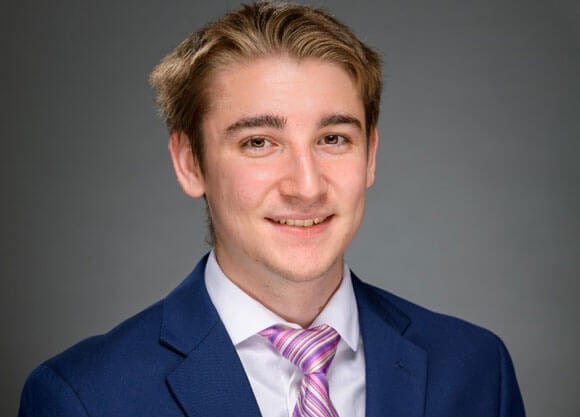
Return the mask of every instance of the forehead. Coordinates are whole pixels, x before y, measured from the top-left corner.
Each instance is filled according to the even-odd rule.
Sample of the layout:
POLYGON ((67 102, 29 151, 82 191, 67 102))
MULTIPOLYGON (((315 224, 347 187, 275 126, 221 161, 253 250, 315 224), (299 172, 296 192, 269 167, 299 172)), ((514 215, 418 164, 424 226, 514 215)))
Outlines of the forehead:
POLYGON ((209 84, 208 93, 208 110, 206 120, 234 118, 244 115, 263 114, 278 114, 288 118, 300 118, 306 121, 308 115, 319 117, 323 113, 351 113, 364 119, 363 103, 356 84, 348 72, 339 65, 315 58, 297 59, 285 55, 265 57, 253 60, 246 60, 229 64, 216 71, 209 84))

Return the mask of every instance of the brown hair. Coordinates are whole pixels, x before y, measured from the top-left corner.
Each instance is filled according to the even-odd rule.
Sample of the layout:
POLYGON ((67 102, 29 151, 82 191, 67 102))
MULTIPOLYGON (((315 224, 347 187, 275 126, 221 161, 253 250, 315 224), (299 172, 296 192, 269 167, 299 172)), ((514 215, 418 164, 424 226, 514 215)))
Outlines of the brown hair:
POLYGON ((157 65, 150 76, 150 81, 157 94, 157 104, 170 132, 177 131, 185 133, 189 138, 193 153, 203 171, 204 146, 202 136, 202 122, 208 108, 210 98, 209 89, 213 74, 219 69, 230 64, 253 58, 283 54, 299 59, 316 58, 339 65, 347 71, 358 87, 365 111, 365 125, 367 134, 377 124, 382 84, 380 56, 360 41, 349 28, 321 9, 301 5, 264 1, 249 5, 243 5, 237 10, 228 13, 219 20, 209 24, 183 41, 157 65))

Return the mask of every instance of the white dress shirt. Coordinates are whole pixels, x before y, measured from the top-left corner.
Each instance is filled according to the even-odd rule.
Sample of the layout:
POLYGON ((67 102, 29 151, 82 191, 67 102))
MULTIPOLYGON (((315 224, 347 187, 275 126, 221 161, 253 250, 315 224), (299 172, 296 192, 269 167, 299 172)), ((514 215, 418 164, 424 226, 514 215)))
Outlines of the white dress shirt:
MULTIPOLYGON (((256 333, 275 324, 280 324, 293 328, 302 328, 299 325, 285 321, 242 290, 226 277, 218 264, 212 250, 208 260, 205 271, 205 281, 209 295, 237 351, 248 378, 262 415, 266 417, 291 417, 295 405, 302 378, 302 371, 274 349, 268 340, 256 333)), ((359 328, 357 307, 349 269, 345 263, 343 278, 339 287, 317 318, 312 323, 311 328, 325 323, 333 327, 341 336, 335 357, 327 373, 331 400, 340 417, 365 417, 365 369, 364 354, 359 328)))

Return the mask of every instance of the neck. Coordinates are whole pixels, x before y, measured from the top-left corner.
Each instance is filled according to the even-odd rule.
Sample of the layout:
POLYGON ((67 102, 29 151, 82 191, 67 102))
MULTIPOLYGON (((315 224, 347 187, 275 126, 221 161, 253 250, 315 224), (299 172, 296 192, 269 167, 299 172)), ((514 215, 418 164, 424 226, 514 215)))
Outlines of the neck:
POLYGON ((342 274, 335 278, 331 287, 329 283, 309 282, 294 283, 270 294, 258 294, 242 289, 270 310, 289 322, 298 324, 303 328, 308 328, 325 307, 340 285, 342 278, 342 274))
POLYGON ((287 321, 297 324, 304 328, 308 327, 322 311, 341 284, 343 273, 343 263, 342 258, 338 260, 319 276, 313 277, 302 277, 286 276, 261 267, 248 271, 242 270, 239 266, 233 267, 226 262, 222 262, 217 251, 216 258, 223 272, 230 280, 247 294, 259 302, 268 309, 287 321))

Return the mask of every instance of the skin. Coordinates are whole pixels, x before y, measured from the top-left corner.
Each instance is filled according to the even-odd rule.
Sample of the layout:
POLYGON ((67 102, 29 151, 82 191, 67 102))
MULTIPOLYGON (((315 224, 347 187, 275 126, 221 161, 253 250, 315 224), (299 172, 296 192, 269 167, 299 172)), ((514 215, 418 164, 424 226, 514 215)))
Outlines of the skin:
POLYGON ((343 256, 361 223, 364 212, 366 191, 374 181, 378 133, 374 127, 368 136, 364 129, 364 110, 361 98, 351 78, 341 67, 318 59, 296 60, 290 57, 276 56, 231 65, 216 74, 213 80, 211 104, 202 126, 206 149, 203 174, 192 155, 187 136, 181 132, 171 133, 169 147, 178 180, 186 194, 194 198, 205 195, 216 234, 216 258, 226 276, 247 293, 284 319, 307 327, 315 318, 340 284, 343 271, 343 256))

